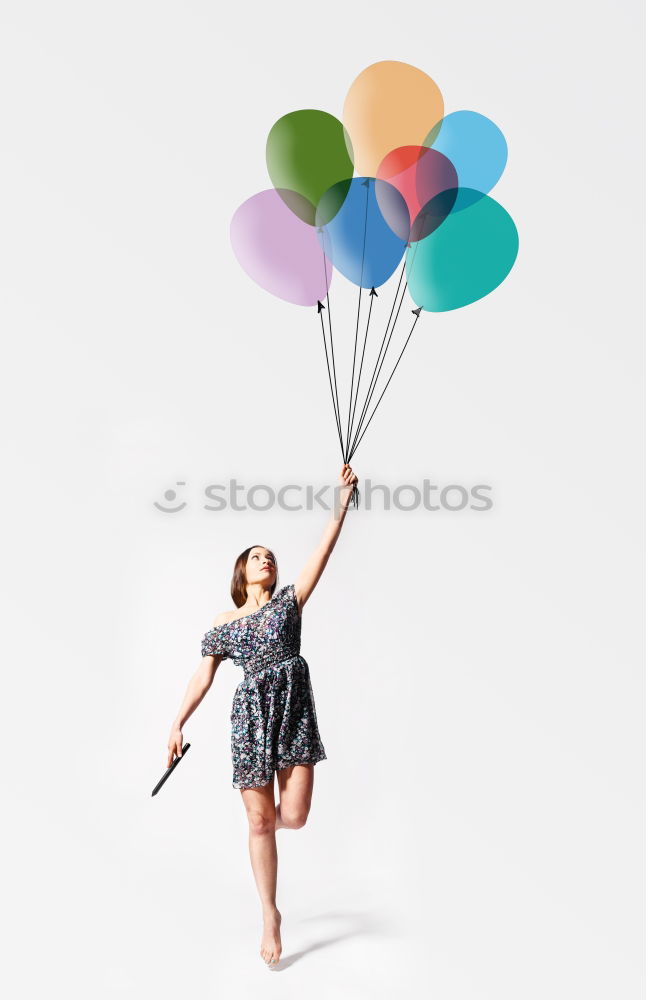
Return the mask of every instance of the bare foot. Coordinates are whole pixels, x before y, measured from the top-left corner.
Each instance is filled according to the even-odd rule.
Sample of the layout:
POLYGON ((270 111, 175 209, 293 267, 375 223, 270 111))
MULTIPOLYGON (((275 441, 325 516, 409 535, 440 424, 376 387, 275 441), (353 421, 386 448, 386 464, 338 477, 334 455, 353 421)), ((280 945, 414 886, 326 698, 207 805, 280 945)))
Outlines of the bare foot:
POLYGON ((273 967, 278 963, 282 950, 282 945, 280 931, 280 925, 282 918, 279 910, 276 907, 263 910, 263 932, 260 949, 260 955, 268 966, 273 967))

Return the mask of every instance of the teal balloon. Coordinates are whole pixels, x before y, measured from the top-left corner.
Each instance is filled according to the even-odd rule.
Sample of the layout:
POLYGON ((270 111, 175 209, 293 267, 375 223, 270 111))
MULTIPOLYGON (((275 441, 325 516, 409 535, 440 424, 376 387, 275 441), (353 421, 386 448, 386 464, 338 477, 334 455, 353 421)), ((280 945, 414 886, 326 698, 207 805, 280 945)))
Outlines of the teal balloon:
MULTIPOLYGON (((411 245, 406 254, 406 271, 409 291, 415 303, 426 311, 441 312, 457 309, 483 298, 501 284, 510 272, 517 257, 519 242, 518 232, 512 218, 500 204, 491 197, 471 189, 465 189, 463 202, 469 206, 450 212, 436 229, 423 239, 411 245)), ((425 208, 431 215, 435 215, 431 201, 425 208)), ((439 197, 447 197, 444 191, 439 197)))

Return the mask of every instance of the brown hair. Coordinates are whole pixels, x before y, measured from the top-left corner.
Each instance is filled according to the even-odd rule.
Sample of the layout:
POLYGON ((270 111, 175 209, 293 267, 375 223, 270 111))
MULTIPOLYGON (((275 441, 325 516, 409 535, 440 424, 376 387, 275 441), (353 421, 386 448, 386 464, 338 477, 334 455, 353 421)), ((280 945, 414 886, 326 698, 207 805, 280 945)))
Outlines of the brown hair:
MULTIPOLYGON (((230 591, 233 600, 236 607, 242 607, 245 603, 247 599, 247 588, 246 565, 250 552, 255 548, 266 547, 257 545, 253 545, 244 550, 237 558, 235 562, 230 591)), ((277 585, 278 579, 278 571, 277 562, 274 554, 271 550, 267 549, 267 551, 273 560, 276 567, 276 576, 275 581, 270 590, 272 597, 277 585)))

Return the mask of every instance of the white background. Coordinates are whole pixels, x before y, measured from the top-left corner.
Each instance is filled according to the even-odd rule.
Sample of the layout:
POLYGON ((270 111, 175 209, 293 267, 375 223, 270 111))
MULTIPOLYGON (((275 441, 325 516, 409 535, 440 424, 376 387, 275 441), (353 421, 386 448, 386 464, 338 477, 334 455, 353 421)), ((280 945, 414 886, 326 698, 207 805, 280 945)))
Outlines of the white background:
POLYGON ((643 600, 644 518, 642 93, 643 17, 636 3, 453 4, 233 4, 126 2, 2 3, 0 46, 1 256, 5 615, 4 743, 5 980, 13 997, 363 997, 435 996, 448 1000, 640 997, 644 994, 643 600), (402 59, 428 72, 443 91, 446 111, 474 109, 496 121, 510 145, 507 169, 493 192, 519 226, 520 253, 511 275, 490 297, 454 313, 424 315, 353 464, 360 478, 387 483, 490 484, 494 501, 491 511, 352 511, 321 583, 305 610, 302 651, 309 663, 327 760, 316 766, 313 807, 305 829, 278 833, 284 969, 272 977, 259 958, 260 909, 248 859, 246 821, 239 792, 231 787, 228 711, 239 674, 228 660, 184 732, 193 748, 157 798, 149 794, 165 767, 167 734, 215 614, 232 606, 228 591, 234 557, 249 544, 266 544, 277 552, 281 584, 292 582, 325 527, 325 511, 207 512, 203 487, 236 476, 241 483, 329 483, 341 466, 316 312, 274 299, 246 277, 229 248, 229 222, 239 203, 270 185, 264 161, 265 136, 278 116, 305 106, 341 115, 346 89, 362 68, 380 59, 402 59), (152 505, 180 480, 187 508, 169 516, 152 505))

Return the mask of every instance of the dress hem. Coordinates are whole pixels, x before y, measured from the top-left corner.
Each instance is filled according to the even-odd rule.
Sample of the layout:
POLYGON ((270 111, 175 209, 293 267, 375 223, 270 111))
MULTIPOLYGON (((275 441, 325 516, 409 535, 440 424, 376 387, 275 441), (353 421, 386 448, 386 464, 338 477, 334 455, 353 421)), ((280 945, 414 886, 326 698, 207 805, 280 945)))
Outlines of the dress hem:
MULTIPOLYGON (((272 773, 271 777, 266 781, 256 785, 244 785, 233 782, 232 787, 238 790, 244 790, 250 788, 256 788, 265 787, 273 781, 276 771, 284 768, 282 768, 275 768, 272 773)), ((301 760, 282 766, 285 768, 302 765, 315 765, 320 762, 329 759, 325 755, 314 760, 301 760)))

